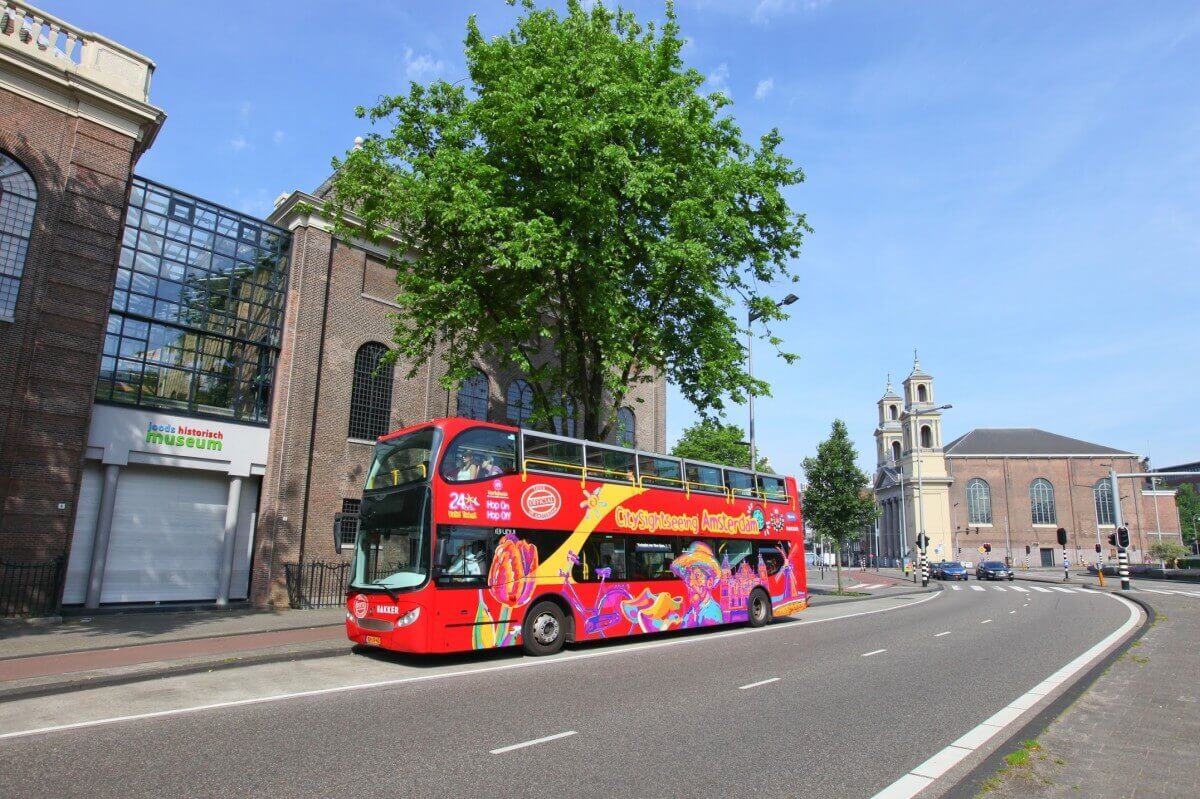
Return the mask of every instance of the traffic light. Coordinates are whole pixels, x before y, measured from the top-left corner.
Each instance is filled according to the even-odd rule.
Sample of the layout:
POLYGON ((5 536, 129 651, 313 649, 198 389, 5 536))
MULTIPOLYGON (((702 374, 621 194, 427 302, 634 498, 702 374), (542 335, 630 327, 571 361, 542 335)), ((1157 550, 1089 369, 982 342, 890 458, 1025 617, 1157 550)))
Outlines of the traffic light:
POLYGON ((1029 544, 1025 545, 1025 554, 1028 556, 1031 552, 1031 548, 1029 544))
POLYGON ((1129 532, 1127 527, 1122 526, 1117 529, 1116 534, 1118 546, 1123 549, 1128 549, 1129 545, 1129 532))
POLYGON ((1115 532, 1109 534, 1108 539, 1110 546, 1115 547, 1117 546, 1117 537, 1115 532))
POLYGON ((1057 530, 1057 540, 1059 545, 1065 547, 1067 544, 1067 530, 1060 526, 1057 530))
POLYGON ((918 533, 916 540, 916 544, 918 548, 923 550, 927 548, 928 542, 928 536, 922 533, 918 533))
POLYGON ((1102 550, 1102 546, 1100 543, 1096 543, 1098 544, 1095 544, 1095 553, 1100 554, 1102 550))
POLYGON ((992 548, 990 543, 985 543, 984 546, 985 553, 990 553, 992 548))

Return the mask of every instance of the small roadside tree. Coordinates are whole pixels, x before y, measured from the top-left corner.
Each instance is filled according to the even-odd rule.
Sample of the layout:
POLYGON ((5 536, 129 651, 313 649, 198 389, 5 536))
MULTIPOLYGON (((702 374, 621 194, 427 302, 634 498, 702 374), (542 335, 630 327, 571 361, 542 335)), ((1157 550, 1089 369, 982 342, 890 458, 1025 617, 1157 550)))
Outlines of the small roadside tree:
POLYGON ((1175 541, 1165 541, 1156 541, 1150 545, 1149 550, 1151 557, 1166 564, 1175 564, 1178 559, 1185 557, 1188 553, 1187 549, 1175 541))
MULTIPOLYGON (((832 539, 837 543, 839 554, 844 543, 857 535, 877 518, 878 511, 868 488, 868 478, 856 465, 857 454, 843 421, 838 419, 833 422, 830 437, 819 444, 815 458, 806 458, 803 463, 808 485, 804 493, 803 513, 805 517, 817 533, 832 539)), ((843 592, 840 557, 836 557, 838 594, 843 592)))
POLYGON ((727 402, 770 394, 768 384, 745 373, 741 326, 730 314, 736 300, 767 324, 787 315, 758 289, 793 277, 790 266, 809 227, 783 194, 804 175, 781 150, 782 137, 773 129, 749 144, 727 110, 732 101, 721 92, 705 93, 703 75, 682 63, 683 38, 670 0, 661 25, 640 24, 631 11, 567 0, 565 14, 520 0, 523 12, 511 31, 488 39, 470 17, 465 40, 466 80, 417 85, 356 113, 390 129, 368 134, 361 146, 333 164, 336 171, 324 213, 339 222, 338 233, 386 243, 390 233, 412 244, 391 252, 398 285, 392 356, 418 367, 435 357, 447 362, 446 389, 469 374, 479 356, 511 364, 524 373, 532 388, 535 425, 573 412, 586 439, 606 438, 631 387, 666 376, 701 414, 718 415, 727 402))
MULTIPOLYGON (((702 420, 685 429, 670 453, 679 457, 744 468, 748 468, 750 461, 749 446, 742 428, 733 424, 726 424, 716 420, 702 420)), ((767 458, 760 457, 756 467, 759 471, 774 473, 767 458)))

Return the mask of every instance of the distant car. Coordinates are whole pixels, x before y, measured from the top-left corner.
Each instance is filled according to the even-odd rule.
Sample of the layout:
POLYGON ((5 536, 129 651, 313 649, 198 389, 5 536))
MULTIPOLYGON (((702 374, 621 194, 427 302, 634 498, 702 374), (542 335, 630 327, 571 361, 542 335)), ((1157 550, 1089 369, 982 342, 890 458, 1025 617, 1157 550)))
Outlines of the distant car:
POLYGON ((958 562, 944 562, 939 564, 938 575, 938 579, 945 580, 961 580, 965 581, 969 579, 968 571, 958 562))
POLYGON ((1000 561, 983 561, 976 569, 976 576, 977 580, 991 580, 1004 579, 1013 580, 1014 576, 1012 570, 1000 561))

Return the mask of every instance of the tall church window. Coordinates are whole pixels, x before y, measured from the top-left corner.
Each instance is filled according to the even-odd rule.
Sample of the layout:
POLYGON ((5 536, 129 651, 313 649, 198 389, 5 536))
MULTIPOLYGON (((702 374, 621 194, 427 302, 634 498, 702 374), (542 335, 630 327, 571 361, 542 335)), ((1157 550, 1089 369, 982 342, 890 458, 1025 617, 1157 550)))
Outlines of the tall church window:
POLYGON ((1110 479, 1101 479, 1095 484, 1093 489, 1096 511, 1097 525, 1113 525, 1115 517, 1114 501, 1110 479))
POLYGON ((899 441, 893 441, 891 446, 892 450, 892 457, 893 461, 898 463, 900 459, 901 455, 901 446, 899 441))
POLYGON ((628 407, 622 407, 618 410, 617 417, 617 427, 616 436, 617 442, 624 447, 636 447, 635 418, 634 413, 632 409, 628 407))
POLYGON ((932 428, 928 425, 922 425, 920 432, 921 444, 921 448, 932 448, 933 446, 932 428))
POLYGON ((31 234, 38 195, 36 186, 29 172, 20 164, 0 151, 0 320, 13 320, 31 234))
POLYGON ((967 483, 967 491, 969 524, 992 524, 992 508, 990 486, 984 479, 974 478, 967 483))
POLYGON ((389 363, 380 363, 387 351, 386 345, 375 342, 368 342, 360 347, 355 356, 348 435, 352 438, 372 440, 387 433, 389 427, 393 380, 393 366, 389 363))
POLYGON ((1054 489, 1051 483, 1043 478, 1037 478, 1031 484, 1030 488, 1031 510, 1031 517, 1033 525, 1048 525, 1056 523, 1056 515, 1054 489))
POLYGON ((894 421, 898 419, 898 410, 896 405, 892 403, 889 408, 890 419, 894 421))
POLYGON ((529 383, 524 380, 518 379, 511 382, 508 387, 506 397, 506 414, 509 421, 519 426, 524 426, 525 422, 531 417, 533 409, 533 390, 529 383))
POLYGON ((462 381, 458 390, 456 415, 460 417, 481 420, 487 420, 489 394, 488 379, 483 373, 477 371, 462 381))
POLYGON ((927 402, 927 391, 925 385, 922 384, 917 386, 917 398, 918 402, 923 403, 927 402))

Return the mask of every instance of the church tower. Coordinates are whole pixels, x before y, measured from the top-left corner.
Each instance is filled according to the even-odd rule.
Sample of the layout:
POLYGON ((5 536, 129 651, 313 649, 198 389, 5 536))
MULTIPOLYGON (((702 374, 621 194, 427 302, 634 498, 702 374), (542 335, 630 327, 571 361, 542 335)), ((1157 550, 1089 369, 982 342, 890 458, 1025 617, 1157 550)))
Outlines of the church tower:
POLYGON ((950 516, 949 489, 952 479, 948 476, 942 447, 941 412, 936 403, 933 377, 923 370, 914 350, 913 370, 903 382, 905 407, 901 415, 903 446, 901 468, 906 481, 905 504, 910 510, 912 538, 923 529, 929 540, 928 555, 931 560, 953 560, 959 557, 955 549, 950 516))
POLYGON ((878 418, 877 427, 874 434, 877 442, 877 467, 899 463, 903 450, 903 432, 900 419, 904 406, 903 399, 893 391, 890 375, 889 376, 884 395, 878 401, 878 418))

